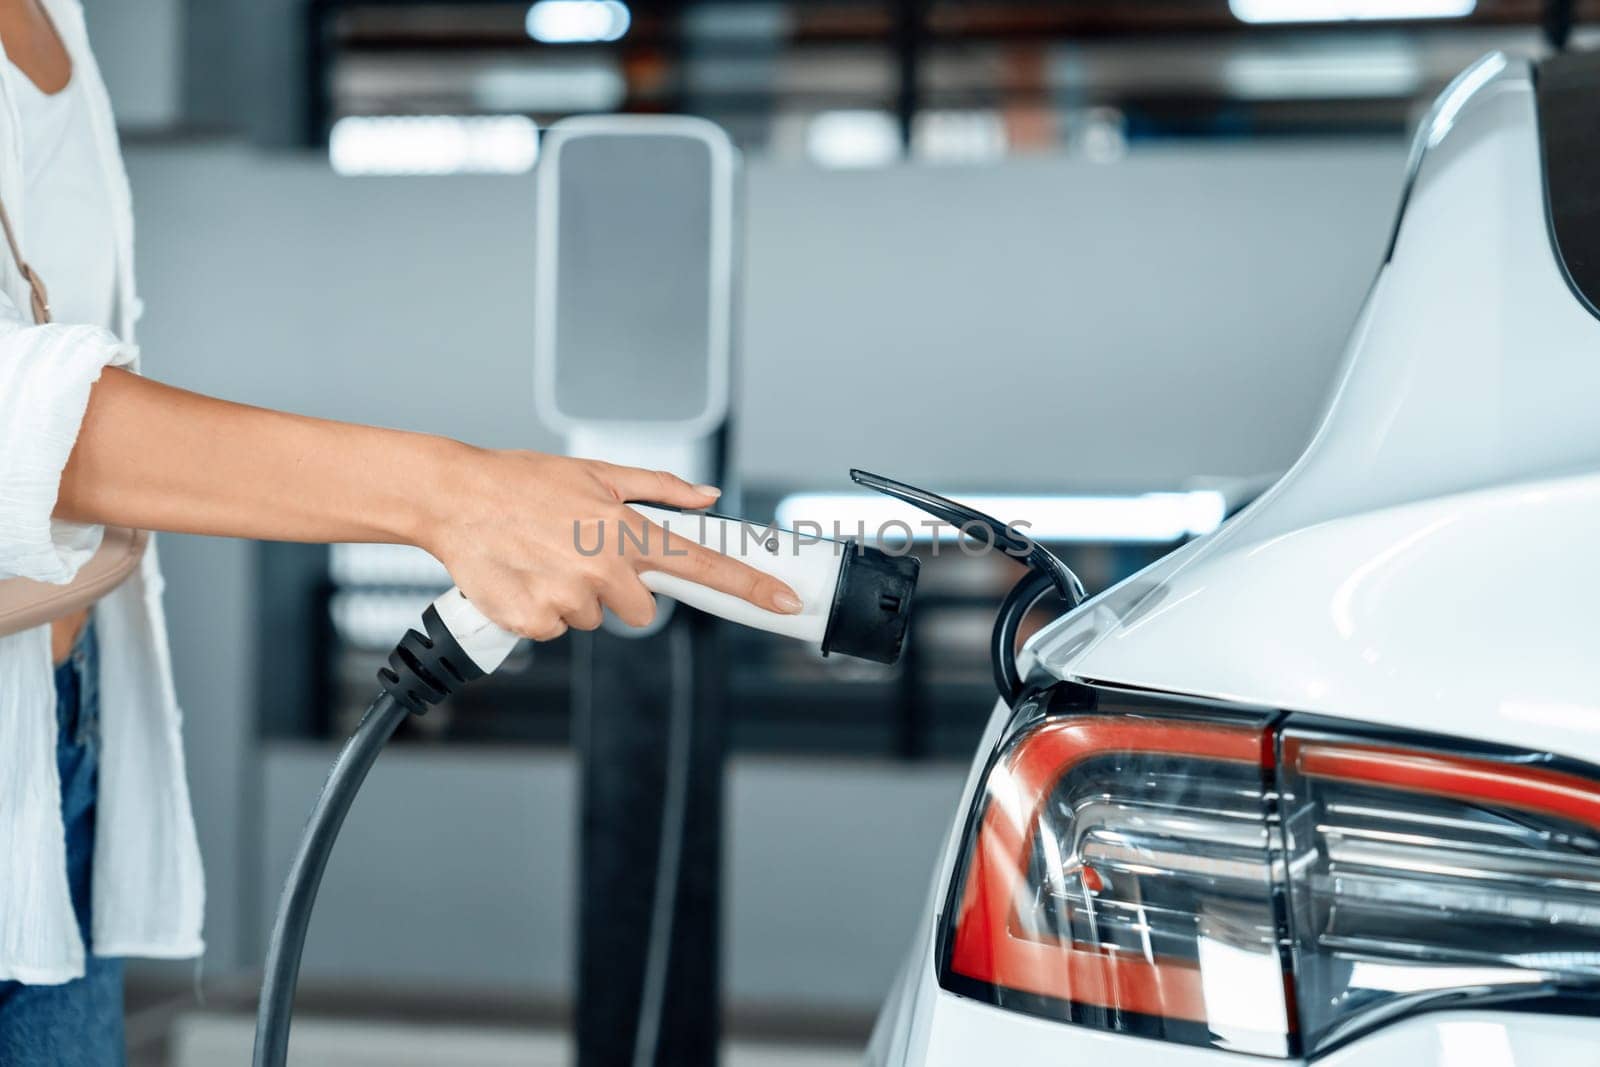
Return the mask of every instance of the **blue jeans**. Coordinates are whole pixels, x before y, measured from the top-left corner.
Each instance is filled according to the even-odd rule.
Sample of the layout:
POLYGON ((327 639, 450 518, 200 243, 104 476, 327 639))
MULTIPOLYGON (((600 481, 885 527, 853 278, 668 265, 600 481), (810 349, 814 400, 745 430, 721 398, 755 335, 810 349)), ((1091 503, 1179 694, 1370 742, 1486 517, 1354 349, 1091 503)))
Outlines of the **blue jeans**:
POLYGON ((99 743, 98 659, 93 623, 85 627, 68 659, 56 667, 58 744, 56 754, 60 780, 67 872, 73 907, 87 953, 85 976, 60 985, 28 985, 13 981, 0 981, 0 1066, 117 1067, 125 1063, 122 960, 93 956, 91 932, 91 883, 95 833, 99 743))

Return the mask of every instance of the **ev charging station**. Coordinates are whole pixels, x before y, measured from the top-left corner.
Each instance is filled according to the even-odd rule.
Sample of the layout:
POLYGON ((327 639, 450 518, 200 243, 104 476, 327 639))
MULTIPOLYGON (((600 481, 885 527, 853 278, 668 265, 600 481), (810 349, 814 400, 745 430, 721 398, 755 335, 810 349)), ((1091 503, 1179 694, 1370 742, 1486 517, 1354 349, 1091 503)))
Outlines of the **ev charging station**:
MULTIPOLYGON (((647 570, 639 578, 648 587, 699 609, 698 613, 661 611, 649 627, 633 629, 614 622, 594 635, 575 635, 572 710, 581 777, 576 1045, 580 1065, 715 1063, 719 1041, 719 958, 724 689, 718 617, 799 640, 821 651, 893 664, 902 651, 920 564, 875 547, 767 527, 754 539, 738 517, 678 512, 630 500, 650 522, 787 582, 802 601, 798 613, 776 613, 681 577, 647 570)), ((544 237, 539 249, 537 380, 544 385, 540 407, 577 453, 725 481, 731 290, 733 152, 718 130, 700 121, 655 118, 575 123, 557 130, 539 183, 544 237), (619 381, 649 398, 632 410, 608 400, 619 381)), ((378 694, 335 760, 306 824, 279 899, 258 999, 254 1065, 280 1067, 286 1064, 298 973, 318 889, 344 819, 378 755, 401 723, 500 667, 518 641, 452 587, 422 612, 422 630, 406 631, 378 673, 378 694)), ((954 502, 865 472, 851 471, 856 482, 957 521, 976 514, 954 502)))
MULTIPOLYGON (((819 650, 893 664, 902 654, 920 564, 882 547, 768 527, 751 543, 736 534, 746 523, 730 515, 685 514, 645 501, 626 502, 648 521, 787 582, 799 599, 798 612, 776 613, 679 576, 646 569, 640 582, 700 611, 662 611, 650 626, 633 630, 615 622, 596 633, 574 635, 571 709, 581 778, 575 1040, 579 1067, 717 1062, 720 1041, 720 905, 726 677, 719 618, 795 638, 819 650)), ((553 129, 538 177, 535 373, 539 412, 577 456, 671 470, 696 481, 732 482, 726 459, 732 370, 734 151, 718 129, 697 119, 613 118, 572 122, 553 129)), ((316 895, 342 823, 376 758, 399 724, 501 667, 518 640, 451 587, 422 612, 422 630, 406 631, 378 672, 378 694, 336 759, 308 818, 279 899, 258 999, 254 1065, 285 1067, 295 989, 316 895)), ((1084 600, 1083 585, 1061 559, 997 518, 915 486, 853 468, 853 482, 908 504, 1027 563, 1028 572, 1003 599, 990 640, 996 687, 1009 707, 1027 690, 1016 647, 1021 621, 1033 605, 1052 592, 1074 608, 1084 600)))
MULTIPOLYGON (((734 292, 736 152, 724 133, 710 122, 686 117, 608 116, 568 119, 547 132, 537 173, 535 396, 540 420, 563 435, 568 454, 666 471, 725 489, 721 505, 736 511, 735 473, 728 464, 734 292)), ((579 1067, 716 1062, 720 1025, 720 940, 725 703, 720 620, 659 598, 657 619, 639 631, 610 618, 600 632, 574 634, 573 734, 581 769, 575 1040, 579 1067)))

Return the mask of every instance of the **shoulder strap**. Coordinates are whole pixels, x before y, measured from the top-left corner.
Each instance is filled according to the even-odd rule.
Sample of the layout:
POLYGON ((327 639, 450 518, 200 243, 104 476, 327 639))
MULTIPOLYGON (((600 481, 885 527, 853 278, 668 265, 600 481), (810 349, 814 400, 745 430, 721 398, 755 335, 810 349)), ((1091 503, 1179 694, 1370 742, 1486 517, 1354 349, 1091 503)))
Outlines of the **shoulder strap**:
POLYGON ((0 224, 12 257, 22 276, 27 282, 30 288, 30 299, 32 315, 36 324, 43 325, 51 321, 47 290, 42 279, 27 263, 22 256, 14 235, 13 229, 3 203, 0 201, 0 224))

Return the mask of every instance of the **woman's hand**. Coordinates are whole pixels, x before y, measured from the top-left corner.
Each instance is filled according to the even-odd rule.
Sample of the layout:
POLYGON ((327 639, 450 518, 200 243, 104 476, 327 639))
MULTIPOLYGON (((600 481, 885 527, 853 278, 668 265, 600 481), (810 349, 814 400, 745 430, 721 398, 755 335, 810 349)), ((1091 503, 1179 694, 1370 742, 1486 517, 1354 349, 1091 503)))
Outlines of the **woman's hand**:
POLYGON ((670 538, 624 503, 633 500, 695 510, 713 504, 720 490, 692 485, 671 474, 531 452, 467 449, 447 464, 444 475, 454 486, 445 496, 454 506, 439 514, 418 540, 443 563, 465 596, 499 626, 534 640, 549 640, 572 628, 591 630, 601 625, 603 607, 631 626, 645 626, 655 615, 655 599, 638 577, 644 570, 673 574, 741 598, 761 608, 782 613, 797 613, 802 605, 788 585, 745 564, 674 535, 670 538), (622 526, 633 532, 624 540, 622 526))
POLYGON ((667 474, 529 452, 483 450, 438 437, 315 419, 234 404, 166 386, 118 369, 107 369, 95 386, 57 497, 55 517, 157 530, 286 541, 407 543, 420 546, 442 561, 465 595, 496 624, 521 635, 548 640, 571 627, 594 629, 605 606, 629 624, 642 625, 654 617, 654 599, 637 577, 643 571, 670 573, 786 614, 802 607, 787 585, 746 565, 655 528, 623 502, 649 502, 690 509, 708 507, 718 494, 667 474))

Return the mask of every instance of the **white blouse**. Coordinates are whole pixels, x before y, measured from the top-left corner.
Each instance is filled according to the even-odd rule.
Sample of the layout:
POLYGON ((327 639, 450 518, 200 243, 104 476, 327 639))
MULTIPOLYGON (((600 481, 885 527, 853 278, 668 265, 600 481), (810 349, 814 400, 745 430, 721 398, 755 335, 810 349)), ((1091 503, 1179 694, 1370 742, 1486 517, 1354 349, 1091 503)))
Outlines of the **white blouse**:
POLYGON ((30 241, 25 253, 30 266, 45 280, 54 321, 114 328, 117 251, 107 237, 114 232, 113 203, 83 79, 74 73, 65 87, 52 94, 43 93, 26 75, 13 68, 10 73, 22 133, 24 190, 30 241))
MULTIPOLYGON (((133 283, 131 201, 105 88, 90 52, 79 0, 43 0, 72 61, 72 81, 59 97, 46 97, 12 64, 0 60, 0 193, 23 251, 47 283, 56 322, 42 326, 31 323, 27 286, 7 254, 0 251, 0 578, 20 576, 51 582, 68 582, 99 545, 101 528, 52 519, 61 473, 76 439, 92 386, 105 365, 138 366, 132 331, 139 307, 133 283)), ((162 583, 153 542, 138 571, 94 608, 100 648, 101 758, 92 898, 94 951, 101 956, 191 957, 202 953, 203 877, 190 807, 161 600, 162 583)), ((55 753, 56 719, 49 627, 0 638, 0 978, 52 985, 84 974, 84 954, 68 891, 55 753)))

